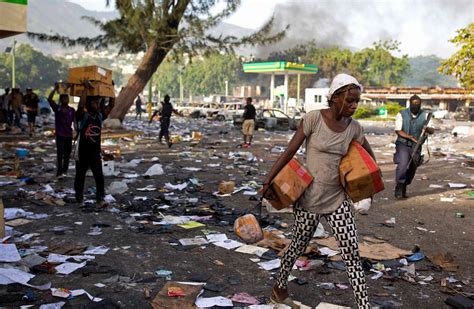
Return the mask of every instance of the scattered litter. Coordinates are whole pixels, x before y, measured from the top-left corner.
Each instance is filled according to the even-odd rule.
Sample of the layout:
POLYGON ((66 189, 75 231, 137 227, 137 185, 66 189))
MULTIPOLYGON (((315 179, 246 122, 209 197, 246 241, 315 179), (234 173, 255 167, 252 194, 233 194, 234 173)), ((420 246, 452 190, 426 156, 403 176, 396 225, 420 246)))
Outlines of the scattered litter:
POLYGON ((145 172, 144 176, 152 177, 153 176, 163 175, 164 173, 163 169, 161 164, 154 164, 145 172))
POLYGON ((271 270, 275 269, 280 268, 281 264, 281 262, 280 258, 279 258, 264 262, 262 262, 258 263, 259 266, 265 270, 271 270))
POLYGON ((20 254, 19 253, 15 244, 0 244, 0 262, 16 262, 21 260, 20 254))
POLYGON ((231 300, 235 302, 254 305, 261 303, 256 298, 246 293, 237 293, 232 296, 231 300))

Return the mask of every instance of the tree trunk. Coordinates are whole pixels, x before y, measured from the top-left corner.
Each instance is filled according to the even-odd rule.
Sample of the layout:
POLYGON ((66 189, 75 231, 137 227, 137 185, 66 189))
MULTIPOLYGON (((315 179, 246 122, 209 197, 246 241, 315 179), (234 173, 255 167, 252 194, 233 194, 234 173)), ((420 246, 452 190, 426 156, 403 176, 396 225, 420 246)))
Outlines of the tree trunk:
POLYGON ((133 104, 138 94, 142 92, 146 85, 161 63, 167 54, 167 50, 157 45, 156 43, 151 43, 136 71, 128 81, 126 86, 121 91, 116 99, 114 108, 111 111, 108 118, 113 119, 118 119, 123 120, 129 109, 133 104))

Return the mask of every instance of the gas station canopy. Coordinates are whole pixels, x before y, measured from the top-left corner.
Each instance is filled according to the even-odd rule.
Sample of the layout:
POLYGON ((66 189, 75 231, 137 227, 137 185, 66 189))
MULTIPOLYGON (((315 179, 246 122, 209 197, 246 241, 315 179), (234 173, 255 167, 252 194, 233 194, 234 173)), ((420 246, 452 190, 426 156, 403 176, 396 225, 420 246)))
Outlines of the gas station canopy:
POLYGON ((275 75, 286 75, 309 74, 313 74, 317 73, 318 69, 316 65, 295 63, 291 62, 281 61, 276 62, 267 62, 245 63, 243 65, 243 71, 246 73, 272 74, 275 75))
POLYGON ((318 70, 317 65, 296 63, 283 61, 278 61, 276 62, 266 62, 244 63, 243 66, 243 71, 246 73, 266 74, 271 75, 270 86, 270 101, 273 102, 275 98, 275 75, 284 75, 283 93, 282 95, 284 99, 284 112, 288 112, 288 97, 289 75, 297 75, 297 95, 296 102, 299 103, 300 99, 300 75, 307 74, 316 74, 318 70))

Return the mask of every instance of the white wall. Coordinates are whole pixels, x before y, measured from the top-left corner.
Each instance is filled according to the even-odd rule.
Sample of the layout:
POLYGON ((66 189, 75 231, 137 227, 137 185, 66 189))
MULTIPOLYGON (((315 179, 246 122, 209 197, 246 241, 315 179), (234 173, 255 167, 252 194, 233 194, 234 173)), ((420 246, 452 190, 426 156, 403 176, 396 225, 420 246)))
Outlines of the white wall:
POLYGON ((305 102, 304 106, 305 112, 308 112, 312 110, 318 110, 328 108, 327 95, 329 88, 308 88, 306 89, 305 90, 305 102))

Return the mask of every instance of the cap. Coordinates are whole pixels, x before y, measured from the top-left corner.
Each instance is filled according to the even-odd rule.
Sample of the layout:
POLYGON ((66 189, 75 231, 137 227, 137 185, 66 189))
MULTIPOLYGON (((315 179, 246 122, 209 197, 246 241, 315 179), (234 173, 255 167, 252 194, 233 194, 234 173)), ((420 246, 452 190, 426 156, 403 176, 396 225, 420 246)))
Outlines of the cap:
POLYGON ((343 73, 342 73, 335 76, 332 81, 327 95, 328 100, 330 100, 333 94, 339 89, 343 87, 351 84, 355 84, 357 86, 361 89, 361 92, 363 90, 363 86, 357 81, 357 79, 350 75, 343 73))

